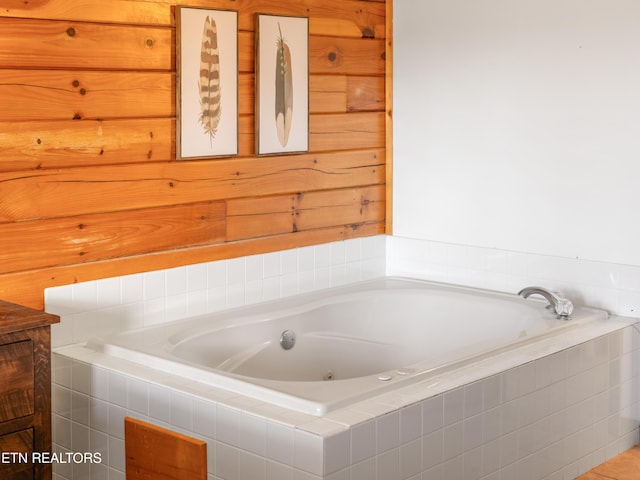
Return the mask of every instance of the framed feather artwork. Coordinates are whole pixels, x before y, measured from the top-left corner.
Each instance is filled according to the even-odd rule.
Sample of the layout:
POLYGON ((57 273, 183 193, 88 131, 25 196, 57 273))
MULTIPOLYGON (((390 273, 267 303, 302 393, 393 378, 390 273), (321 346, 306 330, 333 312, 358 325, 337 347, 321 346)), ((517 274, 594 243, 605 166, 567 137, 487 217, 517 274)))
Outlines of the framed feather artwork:
POLYGON ((238 154, 238 25, 237 11, 216 10, 201 8, 177 7, 177 25, 176 58, 177 68, 176 91, 177 102, 176 139, 176 158, 181 159, 203 158, 222 156, 234 156, 238 154))
POLYGON ((309 95, 308 46, 308 18, 256 14, 256 128, 256 154, 261 155, 306 152, 309 148, 309 95))

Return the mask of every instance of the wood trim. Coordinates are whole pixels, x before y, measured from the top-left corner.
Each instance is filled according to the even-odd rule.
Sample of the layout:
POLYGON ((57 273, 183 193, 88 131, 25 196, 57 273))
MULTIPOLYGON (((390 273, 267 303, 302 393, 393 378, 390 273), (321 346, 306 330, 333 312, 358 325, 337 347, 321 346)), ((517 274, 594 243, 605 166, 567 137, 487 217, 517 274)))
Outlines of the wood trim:
POLYGON ((386 0, 386 14, 385 21, 386 25, 385 70, 385 137, 386 153, 385 157, 386 187, 386 215, 385 232, 388 236, 393 234, 393 0, 386 0))
POLYGON ((125 439, 126 475, 127 480, 157 479, 162 480, 207 480, 207 445, 204 441, 171 431, 137 419, 124 417, 125 439))

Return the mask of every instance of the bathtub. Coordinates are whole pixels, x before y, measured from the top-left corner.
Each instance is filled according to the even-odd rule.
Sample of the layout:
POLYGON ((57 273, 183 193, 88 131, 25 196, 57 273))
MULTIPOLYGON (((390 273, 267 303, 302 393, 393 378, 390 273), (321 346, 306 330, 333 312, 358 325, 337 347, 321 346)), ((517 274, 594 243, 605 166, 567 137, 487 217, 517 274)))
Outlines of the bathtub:
POLYGON ((283 407, 318 416, 411 382, 422 382, 442 373, 568 330, 583 328, 593 321, 607 318, 606 312, 589 308, 576 308, 570 320, 560 319, 546 307, 546 302, 532 298, 525 300, 515 295, 404 278, 387 277, 196 317, 88 341, 87 348, 283 407))

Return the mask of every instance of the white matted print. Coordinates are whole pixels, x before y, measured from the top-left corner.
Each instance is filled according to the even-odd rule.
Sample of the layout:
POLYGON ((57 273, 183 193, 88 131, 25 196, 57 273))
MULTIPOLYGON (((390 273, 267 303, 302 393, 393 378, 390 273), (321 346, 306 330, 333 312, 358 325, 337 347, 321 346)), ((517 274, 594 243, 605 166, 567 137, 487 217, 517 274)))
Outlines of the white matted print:
POLYGON ((177 7, 177 19, 178 33, 176 54, 177 60, 177 97, 176 156, 180 159, 238 155, 238 24, 236 11, 217 10, 198 8, 177 7))
POLYGON ((257 39, 256 44, 256 151, 257 155, 305 152, 309 149, 309 124, 308 18, 256 14, 257 39))

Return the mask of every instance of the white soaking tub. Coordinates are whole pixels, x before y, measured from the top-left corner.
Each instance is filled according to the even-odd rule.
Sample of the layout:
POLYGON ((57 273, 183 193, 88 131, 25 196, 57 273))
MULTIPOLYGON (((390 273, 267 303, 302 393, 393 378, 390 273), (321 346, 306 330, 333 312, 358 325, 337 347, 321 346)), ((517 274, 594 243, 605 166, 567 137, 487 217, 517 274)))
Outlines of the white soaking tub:
POLYGON ((378 394, 400 385, 424 380, 443 372, 568 329, 580 328, 591 321, 607 318, 606 312, 588 308, 576 308, 570 320, 559 319, 542 300, 521 298, 516 295, 401 278, 383 278, 375 280, 196 317, 89 341, 87 346, 101 352, 288 408, 315 415, 322 415, 329 411, 378 394))

